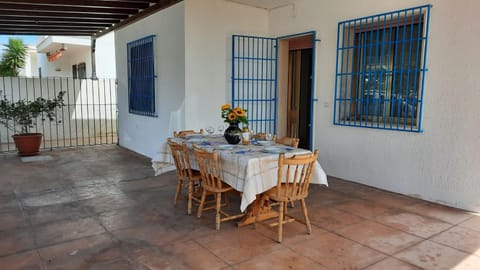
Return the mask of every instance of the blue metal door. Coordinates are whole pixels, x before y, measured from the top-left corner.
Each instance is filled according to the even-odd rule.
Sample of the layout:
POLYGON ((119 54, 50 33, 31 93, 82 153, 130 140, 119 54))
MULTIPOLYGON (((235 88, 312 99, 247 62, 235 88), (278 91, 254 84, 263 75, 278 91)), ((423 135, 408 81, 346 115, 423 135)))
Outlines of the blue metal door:
POLYGON ((233 35, 232 40, 232 106, 246 109, 249 122, 249 129, 255 132, 276 133, 277 99, 277 74, 278 38, 272 38, 260 37, 237 35, 233 35))

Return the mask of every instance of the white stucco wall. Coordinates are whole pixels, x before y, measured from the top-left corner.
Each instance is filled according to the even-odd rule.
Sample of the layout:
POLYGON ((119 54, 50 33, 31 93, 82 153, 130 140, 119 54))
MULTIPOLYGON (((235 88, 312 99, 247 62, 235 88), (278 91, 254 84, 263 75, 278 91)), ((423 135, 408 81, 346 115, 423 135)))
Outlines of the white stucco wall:
POLYGON ((480 53, 477 45, 480 41, 479 31, 480 19, 477 14, 480 7, 480 2, 475 0, 448 1, 440 0, 423 1, 405 0, 390 1, 374 0, 367 2, 352 0, 332 1, 302 0, 293 5, 271 11, 269 21, 271 36, 280 36, 313 30, 317 31, 317 37, 322 41, 317 44, 315 74, 315 95, 319 100, 315 107, 314 133, 314 146, 320 150, 320 161, 327 174, 392 191, 415 196, 428 200, 475 211, 480 211, 480 189, 478 167, 480 163, 480 115, 477 108, 480 103, 480 84, 477 77, 480 72, 480 62, 472 60, 480 58, 480 53), (428 58, 428 72, 425 80, 423 122, 424 132, 420 134, 338 126, 332 125, 334 90, 337 25, 339 21, 417 6, 429 3, 434 4, 431 13, 428 58))
POLYGON ((315 66, 315 96, 320 100, 315 104, 313 145, 320 150, 320 161, 327 174, 388 190, 474 211, 480 211, 480 190, 477 167, 480 162, 480 132, 478 106, 480 102, 480 89, 477 77, 480 70, 479 55, 476 45, 480 40, 478 33, 480 1, 472 0, 451 1, 439 0, 422 1, 406 0, 385 1, 373 0, 366 3, 353 0, 330 1, 298 0, 295 4, 267 11, 222 0, 187 0, 118 31, 116 36, 117 64, 117 76, 119 80, 120 142, 123 146, 152 157, 174 129, 199 129, 211 125, 216 127, 221 121, 218 107, 225 102, 230 102, 231 34, 241 34, 277 37, 314 30, 321 42, 317 43, 315 66), (423 120, 423 134, 337 126, 332 125, 337 25, 339 21, 427 4, 434 4, 431 13, 428 58, 428 71, 425 81, 423 120), (127 105, 126 42, 151 34, 157 34, 157 61, 158 71, 157 90, 159 118, 150 118, 129 114, 127 105))
POLYGON ((185 84, 185 46, 184 23, 184 3, 181 2, 167 9, 158 12, 140 21, 118 30, 115 34, 115 42, 118 84, 119 132, 120 145, 150 157, 154 157, 174 130, 181 128, 185 125, 184 112, 185 84), (158 117, 149 117, 132 114, 128 112, 128 85, 127 62, 127 43, 150 35, 156 35, 155 43, 155 68, 157 77, 156 82, 156 105, 158 117))
POLYGON ((186 125, 189 129, 198 129, 210 126, 216 127, 222 123, 220 115, 220 105, 230 101, 231 95, 231 35, 236 34, 263 36, 268 35, 268 11, 223 0, 185 0, 185 72, 186 76, 185 81, 186 93, 185 97, 186 125))
POLYGON ((20 69, 19 76, 24 77, 38 77, 38 70, 37 57, 36 48, 33 46, 27 46, 27 52, 25 56, 25 63, 24 68, 20 69))
POLYGON ((57 61, 48 62, 48 59, 45 53, 39 53, 37 57, 38 66, 41 67, 42 77, 72 77, 72 65, 81 63, 82 62, 86 63, 87 78, 91 78, 91 65, 90 46, 86 46, 70 45, 72 46, 65 45, 66 49, 61 57, 57 61))
MULTIPOLYGON (((36 72, 34 76, 38 76, 38 67, 41 67, 42 71, 42 77, 72 77, 72 65, 82 63, 82 62, 86 63, 87 78, 91 78, 92 74, 91 57, 91 40, 84 38, 80 39, 81 43, 79 43, 79 38, 73 37, 61 37, 53 36, 46 39, 38 45, 38 49, 43 51, 44 47, 53 43, 58 45, 54 49, 60 49, 63 41, 66 49, 61 57, 55 61, 49 62, 46 53, 38 53, 35 65, 36 72), (72 42, 71 44, 67 42, 72 42)), ((96 61, 96 73, 98 78, 116 78, 115 49, 115 35, 114 31, 109 33, 96 39, 96 52, 95 57, 96 61)))
POLYGON ((100 37, 96 40, 96 49, 95 53, 96 69, 96 74, 98 78, 116 78, 115 49, 114 51, 115 41, 115 32, 112 32, 100 37))

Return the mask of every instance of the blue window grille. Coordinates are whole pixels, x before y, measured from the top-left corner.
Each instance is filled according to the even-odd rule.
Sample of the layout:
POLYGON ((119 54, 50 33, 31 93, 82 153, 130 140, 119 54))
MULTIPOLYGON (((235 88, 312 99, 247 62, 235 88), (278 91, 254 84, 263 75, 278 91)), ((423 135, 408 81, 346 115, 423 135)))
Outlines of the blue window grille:
POLYGON ((383 129, 413 132, 421 132, 424 80, 427 71, 426 64, 430 10, 430 5, 411 8, 345 21, 338 23, 336 76, 335 85, 334 124, 336 125, 383 129))
POLYGON ((154 52, 154 36, 152 35, 127 43, 128 76, 129 111, 129 113, 138 114, 146 116, 156 116, 155 107, 155 97, 154 52))
POLYGON ((233 35, 232 40, 232 106, 246 108, 249 124, 249 128, 255 132, 276 133, 277 95, 277 39, 273 38, 233 35))

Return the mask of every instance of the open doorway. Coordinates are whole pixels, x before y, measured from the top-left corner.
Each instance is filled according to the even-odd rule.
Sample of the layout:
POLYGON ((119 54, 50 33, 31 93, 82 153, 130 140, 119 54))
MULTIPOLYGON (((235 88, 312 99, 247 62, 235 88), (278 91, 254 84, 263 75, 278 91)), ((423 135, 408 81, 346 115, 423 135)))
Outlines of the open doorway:
POLYGON ((300 140, 299 147, 307 149, 311 149, 312 139, 312 93, 313 69, 314 47, 314 32, 279 38, 278 65, 279 78, 278 83, 278 135, 283 136, 298 137, 300 140))

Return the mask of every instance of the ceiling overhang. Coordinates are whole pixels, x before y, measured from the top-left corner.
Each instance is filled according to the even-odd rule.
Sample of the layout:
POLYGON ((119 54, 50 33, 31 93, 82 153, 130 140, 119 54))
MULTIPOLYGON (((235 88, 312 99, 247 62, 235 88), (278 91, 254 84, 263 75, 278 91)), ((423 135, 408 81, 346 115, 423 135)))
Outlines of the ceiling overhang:
POLYGON ((88 36, 97 37, 149 15, 157 11, 168 7, 182 1, 183 0, 0 0, 0 34, 23 35, 49 35, 88 36))

